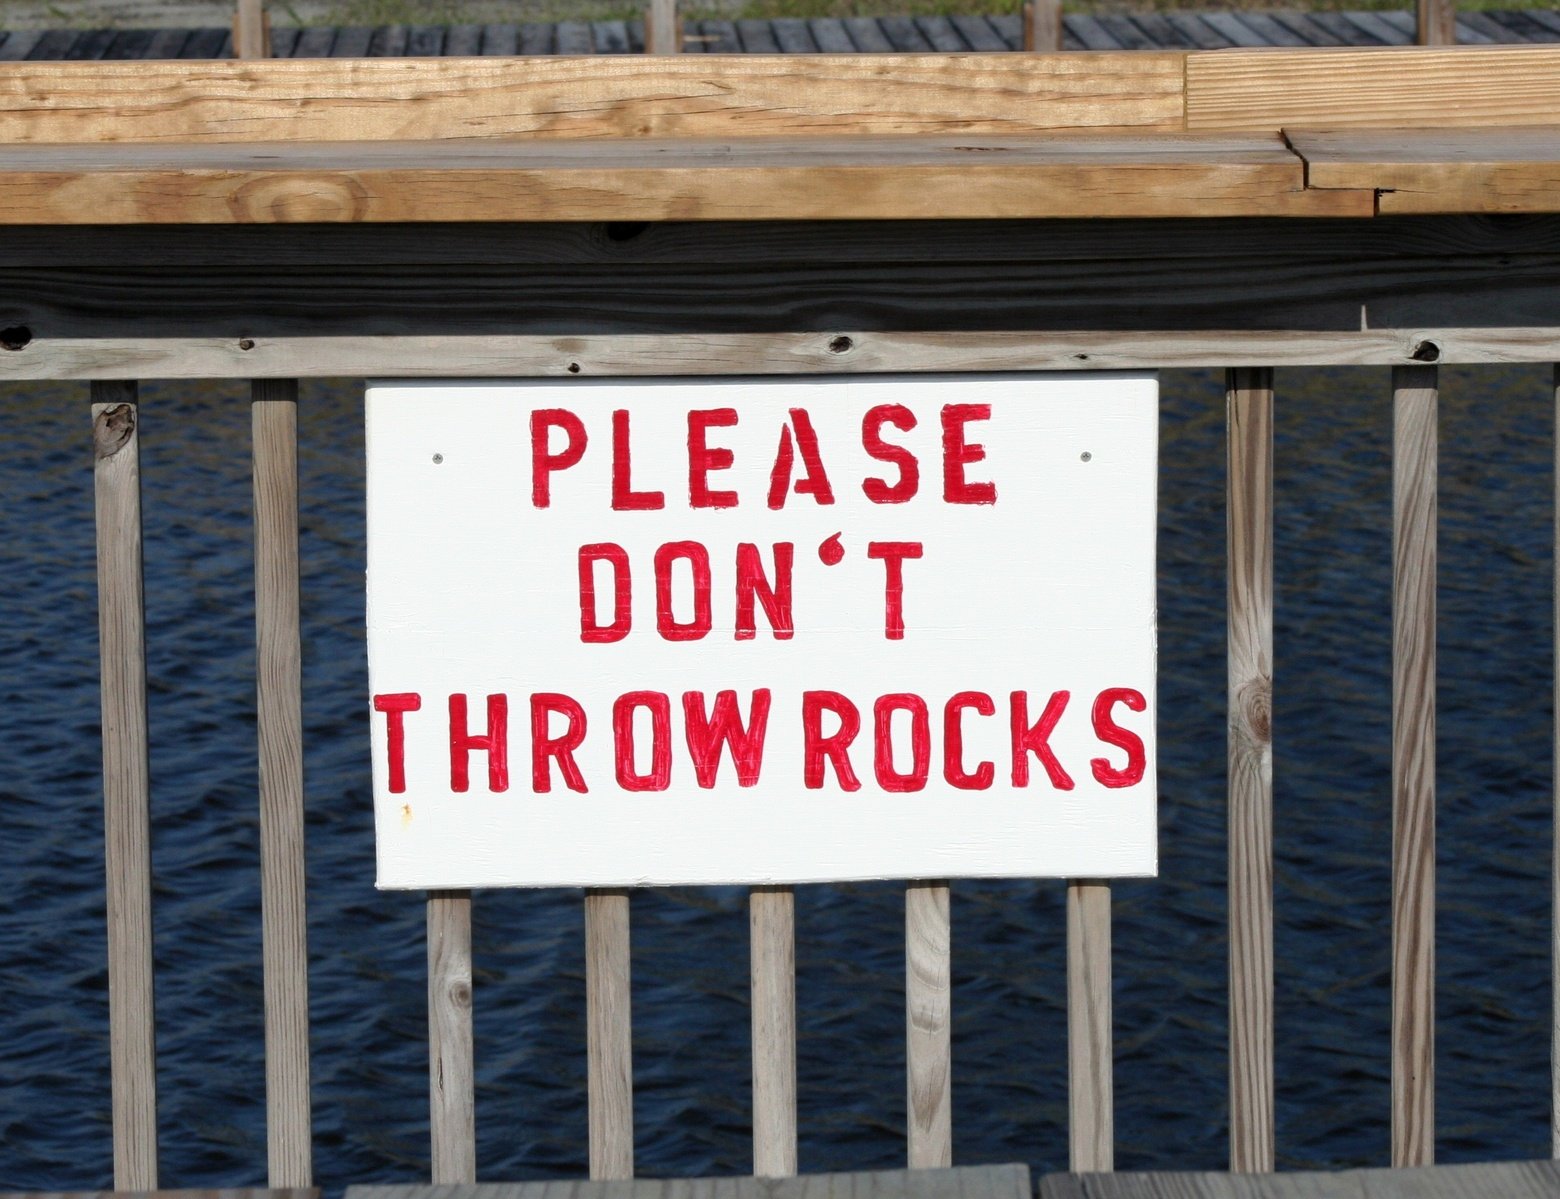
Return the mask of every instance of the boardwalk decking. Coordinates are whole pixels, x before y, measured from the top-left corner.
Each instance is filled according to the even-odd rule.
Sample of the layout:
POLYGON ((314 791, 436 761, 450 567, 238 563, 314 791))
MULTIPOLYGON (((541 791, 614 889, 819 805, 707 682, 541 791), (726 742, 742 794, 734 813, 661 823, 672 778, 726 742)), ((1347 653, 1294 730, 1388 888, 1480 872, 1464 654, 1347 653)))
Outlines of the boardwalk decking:
MULTIPOLYGON (((1066 48, 1074 50, 1170 49, 1274 46, 1407 45, 1414 41, 1414 13, 1403 10, 1380 12, 1179 12, 1105 15, 1069 14, 1064 18, 1066 48)), ((962 15, 753 20, 696 20, 685 23, 685 51, 692 53, 850 53, 1019 51, 1023 39, 1018 15, 982 17, 962 15)), ((645 35, 640 20, 482 25, 277 28, 272 33, 273 56, 300 58, 643 53, 645 35)), ((0 33, 0 61, 61 60, 206 59, 232 57, 232 38, 226 29, 26 30, 0 33)), ((1560 12, 1527 10, 1460 13, 1457 19, 1460 44, 1560 42, 1560 12)))

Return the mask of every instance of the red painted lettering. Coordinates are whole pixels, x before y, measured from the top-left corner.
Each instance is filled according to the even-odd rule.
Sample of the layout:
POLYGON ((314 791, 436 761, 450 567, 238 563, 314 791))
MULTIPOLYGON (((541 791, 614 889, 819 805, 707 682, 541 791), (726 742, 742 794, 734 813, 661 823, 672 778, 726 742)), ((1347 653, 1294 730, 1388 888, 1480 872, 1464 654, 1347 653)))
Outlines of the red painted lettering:
POLYGON ((670 785, 671 743, 669 697, 664 693, 649 691, 634 691, 618 696, 613 706, 614 753, 617 782, 626 790, 632 792, 663 791, 670 785), (641 707, 650 711, 652 732, 651 765, 648 773, 638 774, 635 757, 634 711, 641 707))
POLYGON ((631 447, 629 411, 620 409, 612 413, 613 429, 612 509, 617 511, 661 510, 665 505, 664 493, 657 491, 633 491, 631 477, 631 447))
POLYGON ((552 790, 549 759, 556 759, 562 777, 570 790, 583 793, 588 790, 574 755, 584 740, 587 729, 586 715, 581 705, 571 697, 556 693, 534 693, 530 698, 532 749, 532 788, 536 793, 548 793, 552 790), (564 716, 567 722, 566 730, 559 738, 550 736, 549 728, 550 718, 554 713, 564 716))
POLYGON ((735 640, 750 640, 756 637, 755 598, 762 605, 776 640, 789 640, 794 634, 792 615, 792 575, 794 547, 791 542, 773 544, 774 569, 774 584, 767 579, 757 545, 749 543, 739 543, 736 556, 736 617, 735 640))
POLYGON ((487 697, 487 732, 481 736, 469 734, 467 723, 467 696, 461 692, 449 696, 450 787, 453 792, 462 793, 469 789, 469 753, 473 750, 486 751, 488 758, 489 791, 496 793, 508 791, 507 745, 507 695, 494 693, 487 697))
POLYGON ((597 543, 583 546, 578 550, 578 574, 581 627, 580 639, 587 643, 609 643, 619 641, 628 636, 632 625, 631 602, 631 574, 628 556, 622 547, 613 543, 597 543), (599 561, 610 562, 613 571, 614 615, 612 624, 604 626, 597 623, 594 563, 599 561))
POLYGON ((387 715, 387 771, 389 792, 393 794, 403 794, 406 789, 404 759, 405 761, 405 746, 404 713, 420 711, 421 701, 419 693, 386 693, 373 696, 373 708, 387 715))
POLYGON ((703 692, 684 692, 685 736, 699 787, 710 789, 716 785, 722 743, 727 747, 735 767, 739 786, 750 787, 758 783, 771 700, 771 690, 762 687, 752 693, 749 718, 745 729, 741 721, 734 689, 717 692, 713 713, 706 714, 703 692))
POLYGON ((919 466, 915 455, 907 449, 884 441, 880 435, 883 424, 890 424, 903 432, 916 428, 917 420, 909 408, 898 404, 873 406, 864 416, 862 426, 862 444, 868 455, 877 460, 895 465, 899 468, 899 480, 891 486, 884 479, 868 478, 862 484, 863 492, 871 502, 879 504, 895 504, 907 502, 917 494, 919 482, 919 466))
POLYGON ((987 790, 993 785, 995 768, 993 761, 984 761, 978 764, 973 774, 966 771, 963 764, 962 712, 970 708, 986 718, 995 714, 995 703, 986 693, 965 691, 957 693, 947 701, 944 711, 944 778, 953 787, 964 790, 987 790))
POLYGON ((1014 691, 1010 695, 1012 762, 1012 782, 1014 787, 1026 787, 1029 781, 1028 755, 1032 753, 1039 758, 1053 787, 1065 791, 1072 790, 1075 785, 1049 746, 1049 738, 1064 712, 1071 694, 1065 690, 1052 693, 1039 720, 1032 727, 1028 723, 1028 699, 1026 691, 1014 691))
POLYGON ((676 642, 698 640, 708 635, 712 627, 710 566, 707 550, 697 541, 665 543, 657 549, 654 560, 656 586, 658 631, 664 639, 676 642), (672 599, 672 564, 679 560, 689 561, 692 570, 694 610, 692 621, 680 624, 674 617, 672 599))
POLYGON ((874 764, 876 779, 884 790, 893 793, 903 793, 923 790, 928 779, 930 763, 929 713, 925 702, 920 696, 907 693, 895 693, 879 697, 874 703, 874 764), (893 764, 892 717, 896 711, 908 711, 911 717, 912 766, 909 773, 900 773, 893 764))
POLYGON ((1122 788, 1134 785, 1143 779, 1146 767, 1146 756, 1143 742, 1138 735, 1117 725, 1112 718, 1112 709, 1119 702, 1133 712, 1143 712, 1146 708, 1146 700, 1141 692, 1130 688, 1109 688, 1099 694, 1093 706, 1092 721, 1094 732, 1100 741, 1124 750, 1128 757, 1124 768, 1115 770, 1105 758, 1091 759, 1091 770, 1097 781, 1107 788, 1122 788))
POLYGON ((831 763, 842 790, 852 792, 859 790, 861 785, 849 763, 848 748, 860 730, 860 715, 854 704, 840 693, 831 691, 805 691, 803 695, 804 785, 809 789, 822 789, 825 758, 831 763), (838 718, 840 726, 837 732, 825 738, 822 731, 822 714, 826 709, 838 718))
POLYGON ((832 488, 821 460, 816 432, 805 409, 795 408, 789 410, 790 422, 783 426, 771 476, 767 504, 772 511, 783 508, 792 489, 792 475, 796 452, 800 452, 805 473, 794 485, 795 493, 812 495, 819 505, 831 505, 835 502, 832 488), (795 446, 793 450, 793 426, 795 431, 795 446))
POLYGON ((550 477, 553 472, 574 466, 581 460, 586 450, 587 436, 583 422, 573 413, 563 409, 544 409, 533 411, 530 418, 533 478, 532 486, 533 506, 546 509, 550 504, 550 477), (566 436, 566 443, 563 449, 555 453, 550 450, 550 432, 554 428, 563 430, 566 436))
POLYGON ((693 508, 729 508, 738 505, 737 492, 726 490, 710 490, 707 475, 712 471, 728 469, 734 462, 734 453, 728 448, 707 446, 705 433, 709 428, 732 427, 738 425, 738 414, 734 408, 723 408, 711 410, 693 410, 688 413, 689 502, 693 508))
POLYGON ((944 462, 944 498, 947 503, 970 504, 991 504, 996 502, 996 488, 993 482, 972 482, 965 479, 964 470, 965 466, 985 460, 986 452, 982 445, 965 442, 965 424, 970 421, 991 419, 990 404, 944 405, 941 415, 944 462))
POLYGON ((885 562, 885 613, 884 634, 886 639, 899 640, 904 639, 903 582, 902 562, 906 559, 920 559, 924 548, 920 542, 868 542, 868 558, 885 562))

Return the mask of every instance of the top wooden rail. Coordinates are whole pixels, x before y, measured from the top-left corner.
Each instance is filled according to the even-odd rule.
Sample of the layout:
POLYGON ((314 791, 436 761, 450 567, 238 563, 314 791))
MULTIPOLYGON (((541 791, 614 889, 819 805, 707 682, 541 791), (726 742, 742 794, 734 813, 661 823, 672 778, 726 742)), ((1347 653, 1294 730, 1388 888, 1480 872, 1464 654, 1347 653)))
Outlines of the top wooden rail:
POLYGON ((339 60, 178 63, 0 63, 0 223, 13 225, 436 221, 1022 218, 1032 217, 1369 216, 1379 212, 1560 212, 1560 46, 995 55, 339 60))

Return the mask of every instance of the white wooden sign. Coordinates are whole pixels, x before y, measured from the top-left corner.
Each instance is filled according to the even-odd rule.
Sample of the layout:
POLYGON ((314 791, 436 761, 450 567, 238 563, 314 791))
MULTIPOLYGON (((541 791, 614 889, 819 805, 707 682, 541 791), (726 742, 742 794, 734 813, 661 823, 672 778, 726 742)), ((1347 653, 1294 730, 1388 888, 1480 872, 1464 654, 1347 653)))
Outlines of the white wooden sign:
POLYGON ((876 878, 1145 875, 1155 873, 1155 550, 1157 390, 1153 376, 1096 374, 376 384, 368 391, 368 625, 379 886, 398 888, 795 882, 876 878))

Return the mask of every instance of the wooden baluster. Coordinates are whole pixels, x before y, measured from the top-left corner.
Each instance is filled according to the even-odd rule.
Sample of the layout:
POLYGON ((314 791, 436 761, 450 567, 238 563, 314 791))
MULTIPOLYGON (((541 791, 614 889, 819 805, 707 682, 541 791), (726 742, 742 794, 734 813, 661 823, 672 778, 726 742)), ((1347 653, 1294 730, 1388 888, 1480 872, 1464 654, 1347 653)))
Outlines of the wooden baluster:
POLYGON ((309 1187, 312 1182, 309 1040, 299 597, 297 441, 297 381, 259 379, 252 384, 252 412, 257 683, 269 1185, 274 1188, 309 1187))
POLYGON ((630 964, 630 908, 628 891, 618 889, 587 890, 585 903, 589 1150, 590 1177, 594 1180, 621 1180, 633 1178, 634 1165, 630 964))
POLYGON ((1024 10, 1024 47, 1026 51, 1042 53, 1060 52, 1063 48, 1064 30, 1061 0, 1027 0, 1024 10))
POLYGON ((262 0, 238 0, 234 16, 232 41, 234 57, 247 60, 271 57, 270 22, 262 0))
POLYGON ((91 383, 100 647, 114 1187, 123 1191, 145 1191, 157 1188, 157 1142, 150 846, 150 819, 137 383, 125 381, 91 383))
POLYGON ((913 882, 906 888, 906 981, 908 1164, 913 1168, 952 1166, 951 1083, 951 948, 950 890, 947 882, 913 882))
POLYGON ((1421 45, 1454 45, 1457 41, 1455 0, 1417 0, 1417 42, 1421 45))
POLYGON ((1437 372, 1433 366, 1394 367, 1393 783, 1392 1165, 1400 1167, 1430 1165, 1434 1157, 1434 912, 1437 430, 1437 372))
POLYGON ((1228 460, 1227 491, 1229 909, 1230 1169, 1241 1172, 1271 1172, 1274 1168, 1272 809, 1271 697, 1273 598, 1273 372, 1269 369, 1237 369, 1227 373, 1228 460))
POLYGON ((752 1043, 754 1174, 772 1177, 795 1175, 797 1168, 797 1119, 794 891, 790 886, 754 887, 750 893, 750 974, 752 1043))
POLYGON ((475 1183, 474 1060, 472 1018, 471 896, 467 891, 430 892, 427 899, 430 1086, 430 1116, 432 1151, 432 1182, 437 1185, 475 1183))
POLYGON ((646 52, 652 54, 674 54, 682 52, 682 22, 677 10, 677 0, 651 0, 651 4, 645 15, 646 52))
POLYGON ((1552 1089, 1551 1103, 1552 1157, 1560 1160, 1560 365, 1555 365, 1552 379, 1555 422, 1555 456, 1554 492, 1556 521, 1553 589, 1555 641, 1554 646, 1554 667, 1553 792, 1552 895, 1551 960, 1551 1018, 1552 1028, 1551 1067, 1552 1089))
POLYGON ((1110 886, 1106 881, 1070 880, 1067 885, 1069 1120, 1070 1170, 1077 1172, 1097 1172, 1113 1170, 1113 1073, 1110 886))

